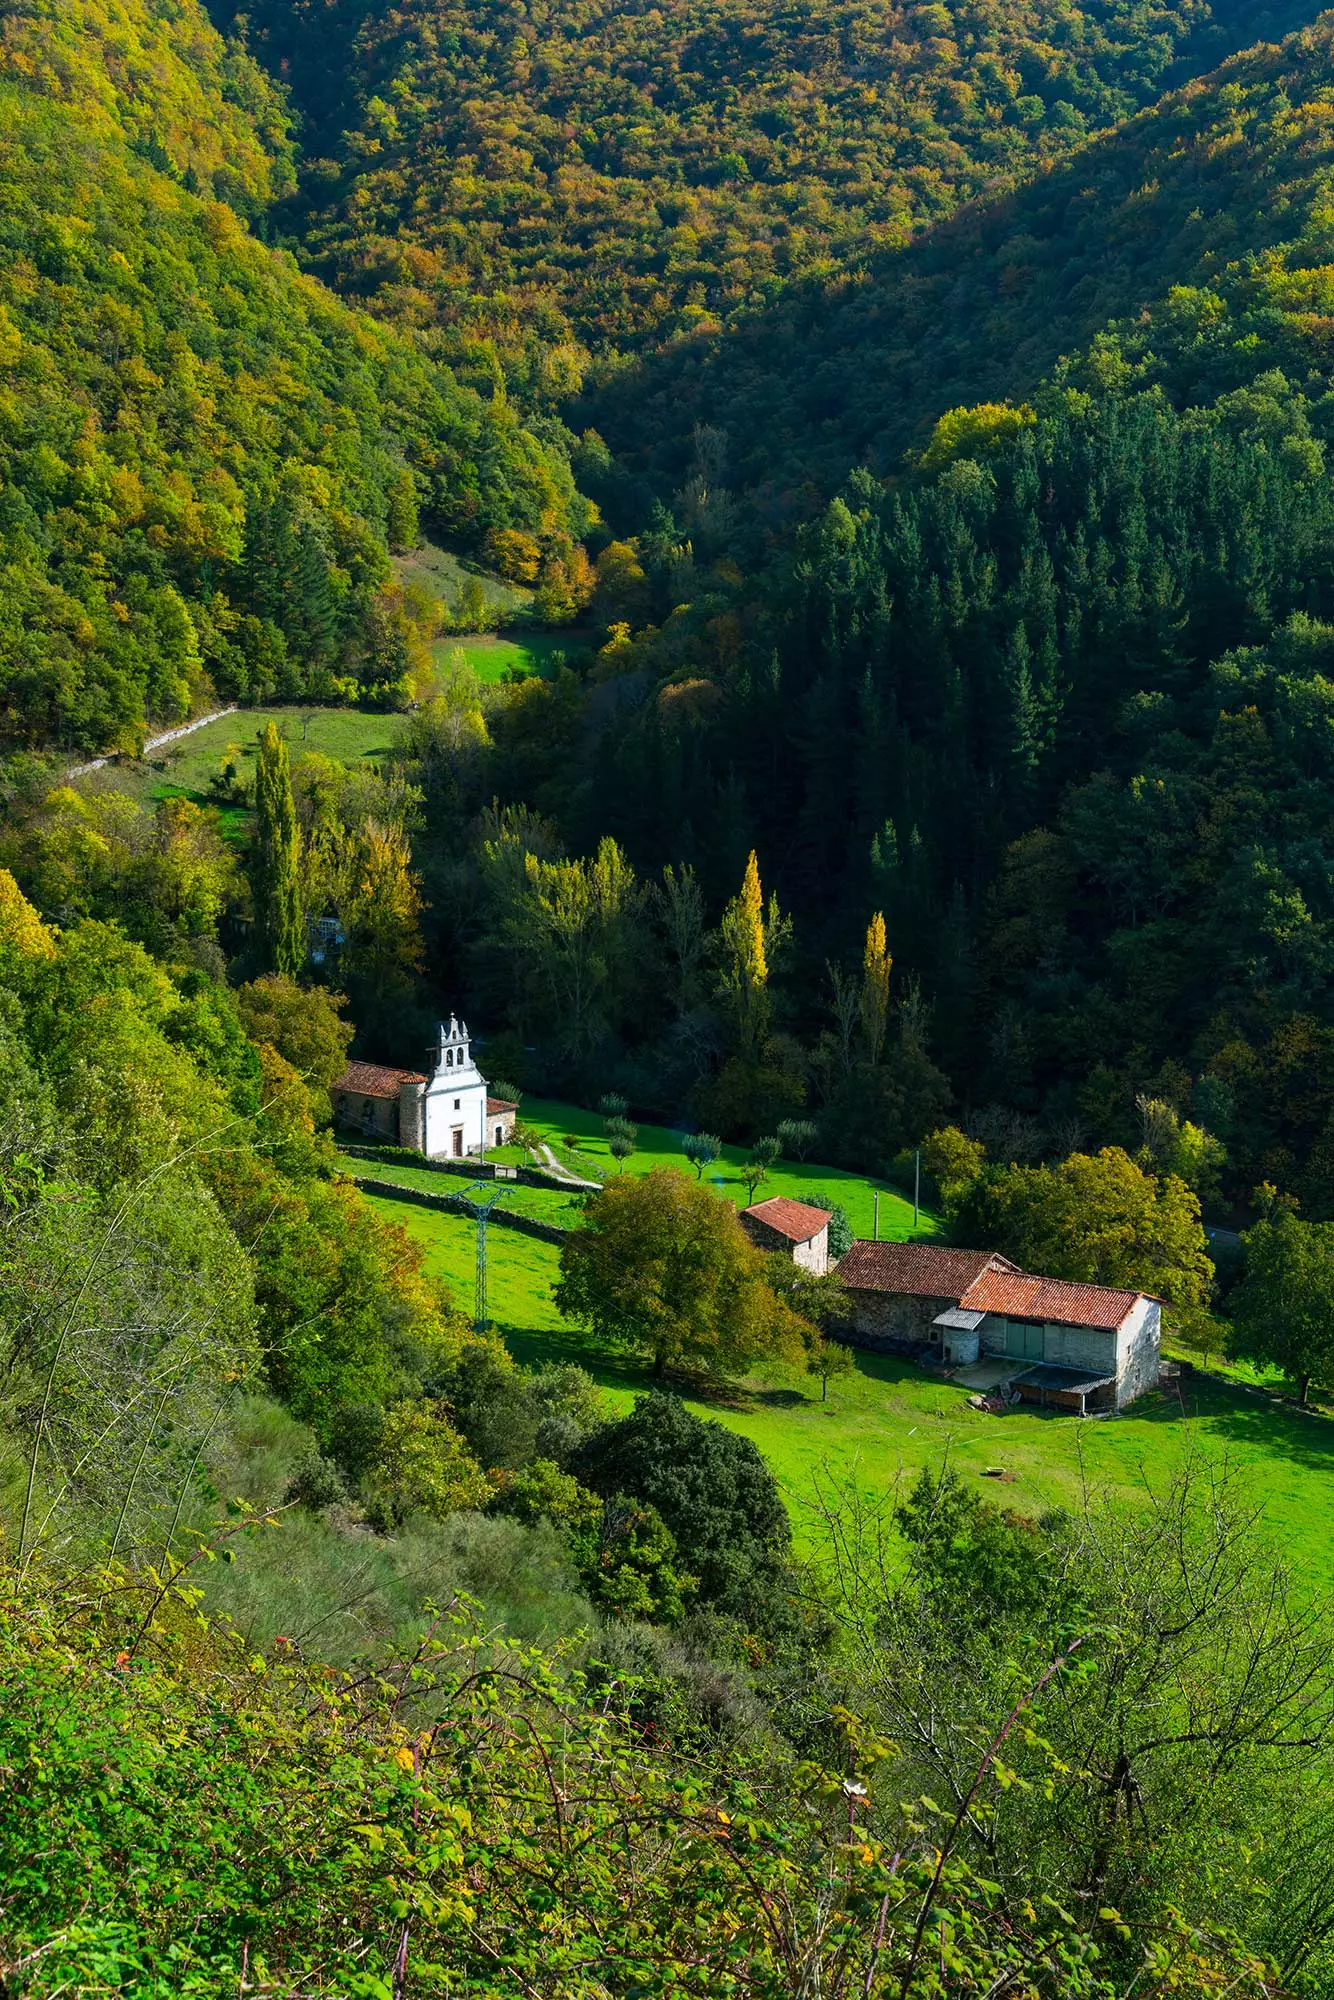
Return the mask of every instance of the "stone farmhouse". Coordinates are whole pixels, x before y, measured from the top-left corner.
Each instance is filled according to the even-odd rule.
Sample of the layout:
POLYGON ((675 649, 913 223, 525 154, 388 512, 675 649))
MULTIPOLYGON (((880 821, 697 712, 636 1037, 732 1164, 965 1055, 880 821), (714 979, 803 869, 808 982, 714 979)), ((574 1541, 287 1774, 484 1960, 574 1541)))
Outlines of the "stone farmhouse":
POLYGON ((918 1243, 855 1242, 836 1268, 849 1296, 852 1340, 871 1347, 924 1349, 936 1359, 963 1369, 982 1363, 991 1387, 1011 1389, 1022 1400, 1088 1414, 1121 1408, 1159 1381, 1162 1302, 1132 1290, 1066 1282, 1027 1274, 999 1254, 918 1243))
POLYGON ((447 1026, 441 1023, 431 1075, 364 1063, 350 1063, 331 1092, 336 1122, 374 1142, 403 1146, 436 1159, 469 1157, 512 1141, 518 1105, 491 1096, 475 1061, 467 1024, 451 1016, 447 1026))
POLYGON ((818 1275, 825 1275, 829 1267, 828 1232, 832 1212, 790 1198, 773 1197, 741 1211, 739 1219, 747 1235, 761 1250, 789 1255, 794 1263, 818 1275))

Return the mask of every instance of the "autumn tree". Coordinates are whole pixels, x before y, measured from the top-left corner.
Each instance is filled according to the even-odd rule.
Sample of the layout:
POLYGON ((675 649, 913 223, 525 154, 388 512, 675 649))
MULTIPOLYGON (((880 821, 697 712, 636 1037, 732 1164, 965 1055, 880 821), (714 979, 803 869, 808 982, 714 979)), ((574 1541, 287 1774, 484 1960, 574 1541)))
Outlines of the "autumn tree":
POLYGON ((889 1016, 891 970, 893 961, 887 947, 885 919, 878 911, 871 919, 866 935, 863 959, 863 974, 860 997, 860 1021, 868 1060, 873 1066, 879 1062, 883 1051, 889 1016))
POLYGON ((271 720, 262 733, 257 763, 255 804, 256 826, 252 857, 252 878, 257 932, 264 961, 270 970, 281 975, 294 976, 305 963, 306 951, 299 892, 300 840, 292 791, 288 748, 271 720))
POLYGON ((771 1013, 768 985, 773 959, 790 934, 790 923, 781 915, 775 895, 765 904, 756 853, 750 851, 741 888, 725 909, 719 928, 723 959, 719 990, 728 1013, 739 1053, 750 1054, 757 1050, 769 1028, 771 1013))
POLYGON ((272 1047, 306 1083, 316 1123, 326 1123, 329 1116, 328 1093, 344 1069, 354 1028, 341 1014, 342 996, 322 988, 303 988, 286 976, 271 974, 241 987, 236 994, 238 1013, 248 1035, 256 1043, 272 1047))
POLYGON ((649 1358, 658 1377, 679 1366, 728 1375, 740 1375, 762 1358, 794 1359, 801 1353, 800 1322, 766 1283, 764 1259, 745 1236, 732 1206, 672 1168, 655 1168, 648 1175, 618 1178, 589 1200, 582 1227, 568 1234, 561 1251, 561 1275, 554 1294, 561 1313, 590 1327, 602 1342, 649 1358))

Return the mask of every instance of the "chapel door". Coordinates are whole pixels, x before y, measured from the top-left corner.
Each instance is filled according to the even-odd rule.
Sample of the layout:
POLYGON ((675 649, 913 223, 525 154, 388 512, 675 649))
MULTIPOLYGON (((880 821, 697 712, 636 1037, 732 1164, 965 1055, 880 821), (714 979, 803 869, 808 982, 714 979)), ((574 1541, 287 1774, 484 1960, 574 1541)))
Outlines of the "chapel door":
POLYGON ((463 1132, 461 1128, 455 1128, 453 1132, 453 1148, 454 1156, 461 1158, 463 1154, 463 1132))

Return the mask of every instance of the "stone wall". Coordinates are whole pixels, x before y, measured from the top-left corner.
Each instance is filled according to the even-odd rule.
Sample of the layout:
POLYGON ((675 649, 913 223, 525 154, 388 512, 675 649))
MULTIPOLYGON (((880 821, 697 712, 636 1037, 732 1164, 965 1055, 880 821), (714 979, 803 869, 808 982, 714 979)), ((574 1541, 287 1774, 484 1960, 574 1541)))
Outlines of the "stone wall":
POLYGON ((850 1338, 855 1344, 872 1349, 883 1346, 938 1344, 938 1334, 932 1323, 938 1314, 958 1305, 958 1297, 930 1298, 849 1287, 847 1294, 851 1316, 850 1338))
POLYGON ((414 1170, 460 1176, 472 1181, 494 1178, 513 1179, 521 1184, 549 1190, 555 1188, 571 1194, 600 1192, 602 1183, 574 1178, 566 1180, 541 1168, 521 1166, 499 1170, 494 1162, 471 1160, 431 1159, 415 1155, 410 1159, 399 1159, 397 1155, 413 1149, 343 1143, 339 1149, 349 1157, 384 1163, 410 1165, 414 1170), (387 1152, 393 1153, 393 1159, 384 1160, 387 1152))
POLYGON ((1158 1385, 1161 1369, 1161 1307, 1158 1301, 1145 1298, 1120 1329, 1118 1341, 1118 1360, 1117 1408, 1121 1407, 1158 1385))
POLYGON ((358 1132, 369 1142, 396 1144, 399 1140, 399 1101, 395 1098, 367 1098, 357 1092, 337 1092, 334 1097, 334 1121, 340 1129, 358 1132), (369 1116, 365 1108, 370 1105, 369 1116))
MULTIPOLYGON (((471 1208, 460 1195, 438 1194, 364 1176, 352 1176, 356 1185, 364 1191, 430 1209, 443 1210, 464 1217, 471 1216, 471 1208)), ((490 1211, 489 1226, 497 1226, 553 1243, 562 1244, 569 1232, 558 1225, 545 1223, 507 1210, 498 1205, 490 1211)))

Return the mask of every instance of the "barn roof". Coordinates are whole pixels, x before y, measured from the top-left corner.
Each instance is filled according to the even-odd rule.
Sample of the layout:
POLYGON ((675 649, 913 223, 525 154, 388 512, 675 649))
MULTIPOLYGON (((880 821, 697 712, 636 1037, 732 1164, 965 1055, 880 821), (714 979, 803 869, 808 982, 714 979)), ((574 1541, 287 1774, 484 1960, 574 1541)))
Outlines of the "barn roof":
POLYGON ((786 1197, 773 1197, 742 1211, 742 1219, 755 1218, 796 1244, 811 1240, 832 1220, 832 1212, 786 1197))
POLYGON ((333 1087, 335 1091, 375 1098, 397 1098, 402 1083, 425 1083, 428 1079, 420 1073, 360 1062, 350 1062, 333 1087))
POLYGON ((1058 1324, 1112 1330, 1119 1327, 1142 1295, 1133 1291, 1024 1275, 1017 1271, 984 1270, 963 1296, 960 1304, 966 1309, 1058 1324))
POLYGON ((874 1242, 859 1240, 851 1246, 837 1266, 837 1274, 847 1288, 961 1301, 968 1288, 991 1266, 1010 1272, 1017 1269, 1006 1260, 987 1251, 952 1248, 928 1243, 874 1242))

